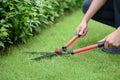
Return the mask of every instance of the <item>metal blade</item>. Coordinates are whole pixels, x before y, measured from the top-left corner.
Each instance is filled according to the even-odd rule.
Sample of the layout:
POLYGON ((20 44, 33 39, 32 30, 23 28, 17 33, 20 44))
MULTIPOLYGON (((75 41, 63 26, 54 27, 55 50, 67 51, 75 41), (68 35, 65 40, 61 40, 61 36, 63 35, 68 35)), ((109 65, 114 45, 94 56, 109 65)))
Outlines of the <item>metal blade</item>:
POLYGON ((54 52, 46 51, 30 51, 32 52, 27 51, 23 53, 25 53, 36 54, 44 54, 48 53, 52 53, 54 52))
POLYGON ((48 53, 44 55, 31 59, 34 60, 38 60, 43 59, 49 57, 51 57, 57 54, 53 52, 50 53, 48 53))

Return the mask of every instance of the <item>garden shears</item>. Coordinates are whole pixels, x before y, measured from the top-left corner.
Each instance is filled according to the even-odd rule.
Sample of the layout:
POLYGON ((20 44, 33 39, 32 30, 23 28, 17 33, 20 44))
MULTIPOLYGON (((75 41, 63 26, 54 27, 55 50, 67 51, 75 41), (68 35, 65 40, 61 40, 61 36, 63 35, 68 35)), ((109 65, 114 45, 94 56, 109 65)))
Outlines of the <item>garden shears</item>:
MULTIPOLYGON (((51 52, 44 52, 47 53, 43 55, 38 57, 33 58, 32 60, 38 60, 49 57, 56 55, 67 54, 73 54, 71 55, 77 54, 81 52, 82 52, 96 48, 104 46, 105 41, 96 43, 96 44, 91 45, 81 48, 70 51, 67 51, 67 48, 78 39, 78 38, 82 35, 78 34, 76 35, 69 41, 60 49, 56 49, 55 51, 51 52)), ((30 52, 33 53, 37 53, 35 52, 30 52)))

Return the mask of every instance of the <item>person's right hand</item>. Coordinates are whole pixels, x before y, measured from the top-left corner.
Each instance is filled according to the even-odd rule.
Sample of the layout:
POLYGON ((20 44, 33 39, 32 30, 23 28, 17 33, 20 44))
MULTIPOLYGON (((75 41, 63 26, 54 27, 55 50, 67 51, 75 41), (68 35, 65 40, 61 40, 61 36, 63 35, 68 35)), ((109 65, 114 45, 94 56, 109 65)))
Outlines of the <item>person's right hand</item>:
POLYGON ((86 35, 88 31, 87 24, 87 22, 81 22, 77 28, 76 31, 76 33, 81 35, 82 37, 86 35))

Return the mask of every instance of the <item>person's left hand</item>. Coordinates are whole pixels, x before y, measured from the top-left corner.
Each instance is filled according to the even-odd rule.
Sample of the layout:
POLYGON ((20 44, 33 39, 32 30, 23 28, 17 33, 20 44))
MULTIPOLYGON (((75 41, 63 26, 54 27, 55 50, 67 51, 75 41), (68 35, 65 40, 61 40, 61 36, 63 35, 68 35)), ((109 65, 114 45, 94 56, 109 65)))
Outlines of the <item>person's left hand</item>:
POLYGON ((105 41, 105 43, 104 47, 106 48, 114 46, 118 47, 119 45, 120 47, 120 27, 106 37, 99 42, 104 41, 105 41))

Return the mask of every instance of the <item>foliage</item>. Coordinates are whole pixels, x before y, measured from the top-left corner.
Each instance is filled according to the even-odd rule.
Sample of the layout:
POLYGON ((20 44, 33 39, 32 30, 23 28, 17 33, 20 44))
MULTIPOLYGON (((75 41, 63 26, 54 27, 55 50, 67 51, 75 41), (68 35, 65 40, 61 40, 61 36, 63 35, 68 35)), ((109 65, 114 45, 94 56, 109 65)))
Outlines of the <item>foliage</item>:
POLYGON ((81 6, 80 5, 81 1, 77 0, 0 0, 0 33, 0 47, 4 47, 9 44, 13 44, 17 42, 26 42, 27 37, 31 36, 36 33, 38 33, 40 32, 42 27, 46 27, 51 24, 53 24, 56 20, 58 18, 62 16, 67 11, 72 11, 72 10, 77 8, 81 6))

